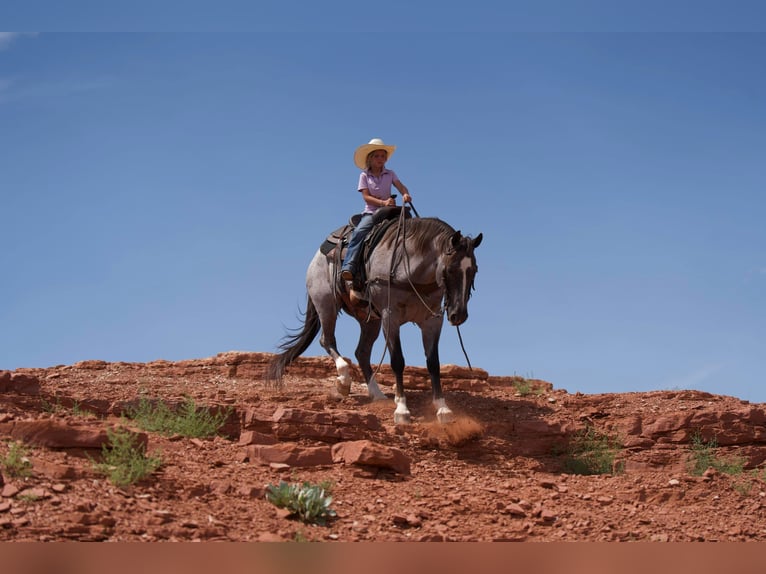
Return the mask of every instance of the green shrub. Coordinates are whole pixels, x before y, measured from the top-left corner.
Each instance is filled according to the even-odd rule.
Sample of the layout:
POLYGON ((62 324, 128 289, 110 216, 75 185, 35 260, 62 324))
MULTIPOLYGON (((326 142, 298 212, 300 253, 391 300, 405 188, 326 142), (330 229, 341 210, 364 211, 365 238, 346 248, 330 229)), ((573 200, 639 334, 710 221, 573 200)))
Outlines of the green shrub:
POLYGON ((335 511, 330 508, 333 499, 329 494, 329 485, 325 483, 318 485, 313 485, 307 482, 300 484, 280 481, 279 485, 275 486, 271 484, 267 485, 266 499, 277 507, 288 509, 291 513, 296 515, 304 522, 324 524, 327 519, 336 516, 335 511))
POLYGON ((112 483, 121 487, 127 486, 135 483, 150 475, 161 466, 162 460, 160 456, 147 456, 145 452, 145 446, 141 443, 136 435, 125 429, 108 430, 109 443, 102 446, 102 463, 93 463, 96 471, 107 476, 112 483))
POLYGON ((690 473, 697 476, 701 476, 707 469, 711 467, 720 472, 732 475, 742 474, 746 460, 743 457, 735 456, 724 458, 719 457, 716 453, 718 447, 716 438, 714 437, 707 441, 704 440, 699 430, 691 436, 691 454, 689 460, 689 469, 690 473))
POLYGON ((182 436, 202 438, 213 436, 219 431, 229 417, 231 408, 213 414, 207 408, 198 408, 194 400, 188 397, 182 405, 176 409, 171 408, 164 402, 142 398, 136 408, 126 410, 126 416, 134 420, 139 427, 150 432, 156 432, 167 435, 177 434, 182 436))
POLYGON ((583 475, 614 474, 622 472, 622 465, 615 465, 616 455, 621 451, 621 446, 617 438, 598 431, 593 426, 589 426, 570 440, 564 462, 565 470, 570 473, 583 475))
POLYGON ((11 476, 21 478, 30 476, 32 472, 32 464, 28 458, 29 454, 29 450, 20 442, 9 442, 9 449, 7 454, 0 462, 0 466, 11 476))

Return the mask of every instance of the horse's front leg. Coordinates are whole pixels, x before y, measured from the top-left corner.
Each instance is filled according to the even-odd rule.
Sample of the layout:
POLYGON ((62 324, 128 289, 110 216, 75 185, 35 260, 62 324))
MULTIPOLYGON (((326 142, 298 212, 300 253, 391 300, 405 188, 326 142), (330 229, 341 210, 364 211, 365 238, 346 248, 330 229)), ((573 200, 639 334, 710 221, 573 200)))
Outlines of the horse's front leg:
POLYGON ((365 380, 367 386, 368 396, 373 400, 383 400, 387 399, 386 395, 382 392, 374 376, 370 362, 373 346, 379 335, 381 322, 379 319, 370 319, 370 321, 359 321, 361 330, 358 344, 355 353, 356 358, 365 380))
POLYGON ((439 340, 443 321, 443 317, 441 316, 432 318, 422 324, 421 328, 423 344, 426 356, 426 362, 432 385, 433 401, 438 421, 443 424, 454 421, 454 415, 447 405, 443 395, 440 378, 439 340))
POLYGON ((394 420, 395 424, 407 424, 411 423, 411 414, 406 404, 406 399, 404 394, 403 375, 405 363, 401 345, 399 330, 399 325, 396 321, 392 320, 389 314, 384 311, 383 322, 383 327, 386 338, 386 342, 391 358, 391 367, 395 377, 395 395, 394 400, 396 404, 396 408, 394 414, 394 420))

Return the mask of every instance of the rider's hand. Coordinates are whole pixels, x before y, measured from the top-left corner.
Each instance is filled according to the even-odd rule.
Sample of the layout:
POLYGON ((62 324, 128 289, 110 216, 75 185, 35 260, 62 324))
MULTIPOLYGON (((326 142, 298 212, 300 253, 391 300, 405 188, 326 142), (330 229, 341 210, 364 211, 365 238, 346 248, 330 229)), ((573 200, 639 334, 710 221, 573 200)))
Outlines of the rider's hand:
POLYGON ((391 207, 396 206, 396 201, 394 198, 390 198, 386 201, 385 206, 391 207))
POLYGON ((409 193, 405 193, 404 195, 403 193, 403 202, 406 203, 410 203, 412 198, 411 197, 409 193))

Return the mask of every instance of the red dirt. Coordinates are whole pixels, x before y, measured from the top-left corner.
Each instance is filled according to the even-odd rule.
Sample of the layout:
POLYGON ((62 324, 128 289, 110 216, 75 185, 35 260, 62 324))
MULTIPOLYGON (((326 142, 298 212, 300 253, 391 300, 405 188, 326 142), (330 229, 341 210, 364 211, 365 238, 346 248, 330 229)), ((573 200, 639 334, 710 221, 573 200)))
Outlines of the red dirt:
MULTIPOLYGON (((671 391, 594 395, 570 394, 543 381, 532 381, 528 392, 522 380, 445 366, 446 400, 458 418, 446 427, 436 423, 424 369, 407 369, 407 396, 414 423, 406 427, 393 426, 393 401, 371 403, 357 382, 350 396, 340 400, 330 392, 334 384, 333 362, 325 358, 301 358, 289 371, 282 389, 269 389, 260 379, 268 354, 226 353, 207 359, 142 364, 89 361, 70 366, 0 372, 0 462, 25 421, 97 433, 124 421, 119 416, 127 402, 143 395, 173 402, 191 396, 200 405, 233 408, 224 436, 201 440, 148 434, 148 451, 160 451, 164 464, 149 480, 119 489, 93 470, 91 459, 100 449, 27 445, 34 472, 27 478, 13 477, 5 468, 0 479, 0 541, 110 540, 115 541, 207 540, 430 541, 731 541, 766 540, 766 484, 761 466, 766 458, 766 406, 695 391, 671 391), (382 466, 338 462, 307 466, 260 463, 254 459, 255 445, 273 443, 285 450, 330 447, 342 441, 362 439, 408 458, 411 475, 382 466), (264 488, 279 481, 331 483, 337 517, 324 526, 306 524, 287 516, 264 499, 264 488), (587 425, 617 438, 622 446, 616 461, 620 474, 588 476, 565 474, 564 459, 568 446, 587 425), (693 476, 688 468, 693 434, 717 439, 716 457, 742 457, 746 470, 734 476, 711 470, 704 476, 693 476)), ((391 397, 390 374, 384 371, 379 380, 391 397)))

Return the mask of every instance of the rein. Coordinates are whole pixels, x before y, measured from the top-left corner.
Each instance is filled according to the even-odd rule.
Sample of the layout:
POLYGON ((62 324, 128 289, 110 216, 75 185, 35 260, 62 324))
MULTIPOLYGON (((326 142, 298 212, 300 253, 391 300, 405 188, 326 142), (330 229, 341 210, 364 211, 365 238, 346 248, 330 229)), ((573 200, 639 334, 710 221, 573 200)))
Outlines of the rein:
MULTIPOLYGON (((404 253, 405 267, 407 280, 411 288, 425 308, 429 311, 434 318, 438 317, 445 312, 445 306, 440 306, 438 313, 433 311, 424 300, 417 288, 411 279, 410 261, 409 254, 406 249, 406 226, 405 209, 403 208, 400 213, 399 220, 397 224, 396 236, 394 242, 388 279, 387 292, 388 299, 387 304, 387 310, 390 316, 391 296, 391 281, 395 271, 396 263, 397 247, 401 236, 402 253, 404 253)), ((461 348, 470 370, 472 371, 472 366, 464 345, 459 326, 455 325, 461 348)), ((427 294, 438 288, 438 284, 420 285, 421 291, 427 294)), ((412 202, 407 202, 418 219, 420 217, 412 202)), ((386 348, 384 351, 375 373, 379 371, 380 367, 385 356, 386 348)), ((388 332, 386 332, 386 342, 388 342, 388 332)))

